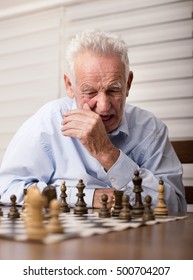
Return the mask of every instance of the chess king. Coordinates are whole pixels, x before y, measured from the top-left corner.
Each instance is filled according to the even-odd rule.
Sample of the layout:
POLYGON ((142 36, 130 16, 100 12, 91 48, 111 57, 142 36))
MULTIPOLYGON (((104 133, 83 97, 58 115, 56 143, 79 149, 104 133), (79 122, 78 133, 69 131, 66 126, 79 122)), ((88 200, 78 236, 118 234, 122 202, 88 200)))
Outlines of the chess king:
POLYGON ((114 190, 121 190, 130 197, 129 202, 134 205, 135 194, 133 192, 133 184, 132 180, 135 169, 139 171, 142 178, 143 198, 147 195, 152 196, 152 205, 156 205, 157 201, 158 187, 159 180, 163 180, 165 187, 165 199, 169 212, 187 211, 182 180, 182 167, 169 141, 167 127, 151 113, 129 104, 129 93, 133 78, 133 73, 129 68, 128 47, 124 41, 116 35, 94 30, 87 30, 73 37, 66 50, 66 71, 64 75, 64 83, 67 96, 47 103, 25 122, 17 132, 8 147, 2 162, 0 172, 0 195, 3 203, 10 203, 10 196, 15 193, 19 205, 23 203, 23 190, 35 183, 41 191, 49 184, 54 185, 59 198, 61 181, 65 180, 67 188, 67 201, 72 208, 77 201, 76 190, 77 183, 81 178, 86 186, 84 190, 86 206, 96 208, 101 207, 101 194, 106 193, 109 198, 109 205, 111 205, 114 190))

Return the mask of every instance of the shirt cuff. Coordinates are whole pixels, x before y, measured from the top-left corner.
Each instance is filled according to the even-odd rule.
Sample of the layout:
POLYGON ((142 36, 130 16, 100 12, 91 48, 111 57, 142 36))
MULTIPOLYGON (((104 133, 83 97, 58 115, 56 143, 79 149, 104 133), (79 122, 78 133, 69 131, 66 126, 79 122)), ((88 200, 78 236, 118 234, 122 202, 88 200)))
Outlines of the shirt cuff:
POLYGON ((119 157, 113 166, 108 170, 107 175, 108 179, 111 183, 112 187, 113 187, 120 190, 125 190, 129 182, 131 182, 132 179, 134 175, 134 171, 139 169, 138 165, 133 161, 126 155, 121 151, 119 157))

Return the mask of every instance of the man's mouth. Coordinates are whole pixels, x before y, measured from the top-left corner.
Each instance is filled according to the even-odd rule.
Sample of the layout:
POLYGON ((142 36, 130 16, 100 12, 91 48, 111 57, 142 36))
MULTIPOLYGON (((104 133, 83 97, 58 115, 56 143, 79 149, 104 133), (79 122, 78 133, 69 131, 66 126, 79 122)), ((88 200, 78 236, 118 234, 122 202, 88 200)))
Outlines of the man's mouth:
POLYGON ((103 122, 106 122, 110 120, 113 116, 114 115, 102 115, 100 116, 103 122))

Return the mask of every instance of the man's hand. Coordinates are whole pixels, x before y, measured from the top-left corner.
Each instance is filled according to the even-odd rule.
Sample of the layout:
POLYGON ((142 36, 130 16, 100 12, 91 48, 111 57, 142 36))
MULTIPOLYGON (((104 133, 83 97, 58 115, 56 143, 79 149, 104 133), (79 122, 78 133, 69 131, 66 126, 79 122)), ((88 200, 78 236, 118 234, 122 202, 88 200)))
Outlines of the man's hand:
POLYGON ((101 201, 101 197, 103 194, 107 194, 108 197, 107 206, 110 210, 114 204, 114 189, 112 188, 99 188, 101 189, 96 189, 94 193, 93 200, 93 208, 101 208, 102 206, 101 201))
POLYGON ((63 135, 76 138, 80 140, 89 153, 99 161, 106 171, 108 171, 118 158, 120 153, 119 149, 118 149, 113 145, 108 137, 105 127, 100 116, 91 110, 88 104, 86 102, 82 109, 71 110, 64 113, 64 118, 62 122, 62 126, 61 130, 63 135))

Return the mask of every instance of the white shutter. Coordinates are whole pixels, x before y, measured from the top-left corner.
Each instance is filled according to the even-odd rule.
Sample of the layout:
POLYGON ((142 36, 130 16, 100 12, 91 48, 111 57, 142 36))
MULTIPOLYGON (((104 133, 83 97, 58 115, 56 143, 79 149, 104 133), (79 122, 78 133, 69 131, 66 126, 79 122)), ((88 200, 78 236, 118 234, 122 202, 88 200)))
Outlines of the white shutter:
POLYGON ((4 151, 13 135, 21 124, 43 104, 52 99, 57 98, 60 94, 60 77, 62 76, 60 70, 60 38, 61 18, 64 17, 63 10, 58 8, 50 11, 46 11, 5 20, 0 21, 0 158, 2 158, 4 151))

